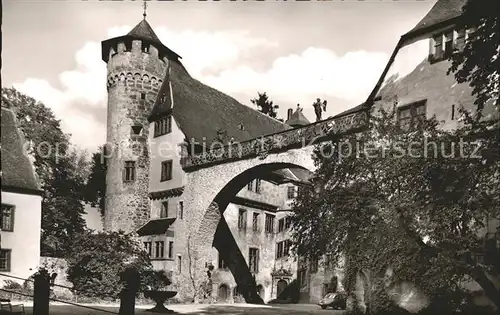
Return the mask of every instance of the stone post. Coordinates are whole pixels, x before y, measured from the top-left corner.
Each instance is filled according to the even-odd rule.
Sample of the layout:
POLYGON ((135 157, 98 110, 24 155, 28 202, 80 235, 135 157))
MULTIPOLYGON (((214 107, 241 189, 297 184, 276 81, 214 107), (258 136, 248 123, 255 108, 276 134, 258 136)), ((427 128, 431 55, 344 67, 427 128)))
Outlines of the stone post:
POLYGON ((49 315, 49 310, 50 288, 50 278, 48 273, 46 269, 42 269, 37 273, 35 274, 34 279, 34 295, 33 314, 40 315, 49 315))
POLYGON ((120 293, 120 304, 119 315, 135 315, 135 300, 136 296, 140 283, 140 276, 137 270, 133 267, 127 267, 120 275, 121 282, 124 282, 124 287, 120 293))

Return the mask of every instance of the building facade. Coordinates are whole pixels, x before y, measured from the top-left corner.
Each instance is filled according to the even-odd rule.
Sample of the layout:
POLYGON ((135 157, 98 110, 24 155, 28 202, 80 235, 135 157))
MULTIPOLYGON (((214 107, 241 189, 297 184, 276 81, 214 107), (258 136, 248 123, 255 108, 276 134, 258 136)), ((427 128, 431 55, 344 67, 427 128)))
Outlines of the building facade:
MULTIPOLYGON (((18 127, 15 115, 11 110, 1 107, 1 160, 2 164, 1 179, 2 186, 1 191, 0 238, 0 273, 23 278, 27 278, 33 274, 40 262, 40 246, 41 212, 42 192, 33 166, 25 149, 24 137, 18 127)), ((1 276, 1 280, 17 281, 13 279, 1 276)))

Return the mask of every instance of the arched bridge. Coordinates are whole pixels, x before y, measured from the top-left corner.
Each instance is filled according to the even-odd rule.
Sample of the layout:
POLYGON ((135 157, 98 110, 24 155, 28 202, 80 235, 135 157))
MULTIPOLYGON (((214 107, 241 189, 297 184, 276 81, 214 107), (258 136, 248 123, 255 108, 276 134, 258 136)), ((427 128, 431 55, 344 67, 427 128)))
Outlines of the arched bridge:
POLYGON ((288 130, 240 143, 235 143, 183 158, 182 165, 188 176, 183 196, 185 216, 189 219, 183 240, 186 252, 184 257, 189 257, 189 262, 185 262, 187 268, 198 273, 203 273, 205 262, 209 259, 212 246, 216 247, 223 258, 228 264, 238 284, 238 288, 248 302, 263 302, 257 294, 255 281, 249 271, 245 261, 222 215, 232 198, 250 181, 264 174, 287 168, 300 168, 314 171, 314 164, 312 159, 313 145, 343 134, 359 132, 368 126, 368 108, 341 115, 302 127, 288 130))

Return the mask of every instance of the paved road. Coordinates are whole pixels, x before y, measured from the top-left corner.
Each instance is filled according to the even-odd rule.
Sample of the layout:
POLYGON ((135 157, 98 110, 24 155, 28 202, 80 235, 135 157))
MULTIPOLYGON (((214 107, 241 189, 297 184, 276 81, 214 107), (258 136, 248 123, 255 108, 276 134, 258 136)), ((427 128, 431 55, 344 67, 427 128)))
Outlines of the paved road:
MULTIPOLYGON (((305 304, 283 305, 277 305, 275 306, 265 305, 229 304, 223 305, 219 303, 214 305, 169 305, 168 308, 174 311, 178 314, 209 315, 221 314, 226 315, 304 315, 308 314, 315 315, 342 315, 343 311, 323 310, 316 305, 305 304)), ((118 307, 91 306, 96 308, 108 311, 108 312, 87 309, 74 306, 60 305, 50 305, 50 315, 109 315, 118 313, 118 307)), ((151 315, 156 313, 147 312, 145 308, 138 308, 135 315, 151 315)), ((27 315, 32 315, 32 308, 27 306, 26 311, 27 315)))

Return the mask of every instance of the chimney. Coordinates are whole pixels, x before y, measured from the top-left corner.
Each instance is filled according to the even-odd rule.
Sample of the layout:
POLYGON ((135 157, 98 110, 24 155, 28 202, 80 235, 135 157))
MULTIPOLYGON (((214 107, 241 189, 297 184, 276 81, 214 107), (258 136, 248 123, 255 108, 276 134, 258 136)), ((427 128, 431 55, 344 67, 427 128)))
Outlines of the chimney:
POLYGON ((292 116, 293 110, 292 108, 289 108, 287 112, 287 120, 290 120, 291 116, 292 116))

